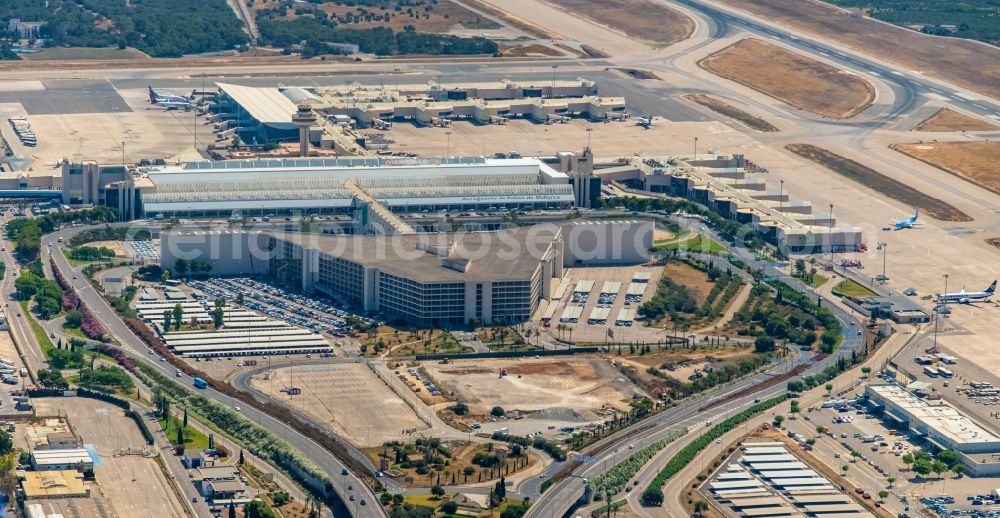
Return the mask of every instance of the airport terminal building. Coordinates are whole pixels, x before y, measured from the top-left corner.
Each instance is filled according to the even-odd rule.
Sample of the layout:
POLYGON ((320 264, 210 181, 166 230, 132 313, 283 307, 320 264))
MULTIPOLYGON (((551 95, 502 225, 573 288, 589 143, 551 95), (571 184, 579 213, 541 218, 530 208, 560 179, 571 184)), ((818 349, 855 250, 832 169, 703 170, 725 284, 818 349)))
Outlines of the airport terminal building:
POLYGON ((576 221, 559 224, 547 224, 490 232, 407 234, 350 236, 267 231, 222 231, 180 230, 161 234, 161 265, 170 270, 178 259, 207 259, 213 262, 213 275, 265 275, 282 285, 306 292, 320 292, 367 312, 380 314, 390 319, 424 327, 473 322, 481 324, 522 322, 530 319, 542 300, 550 299, 566 266, 638 264, 648 261, 654 228, 652 221, 576 221))
POLYGON ((70 205, 103 204, 118 208, 124 219, 228 216, 234 213, 253 216, 303 214, 344 214, 353 216, 364 225, 384 207, 387 212, 410 213, 445 211, 491 211, 517 209, 566 209, 574 206, 579 197, 573 188, 589 186, 590 176, 583 178, 573 172, 565 173, 536 158, 492 159, 478 157, 416 158, 384 158, 363 158, 206 161, 125 169, 120 166, 105 166, 90 162, 63 165, 63 202, 70 205))

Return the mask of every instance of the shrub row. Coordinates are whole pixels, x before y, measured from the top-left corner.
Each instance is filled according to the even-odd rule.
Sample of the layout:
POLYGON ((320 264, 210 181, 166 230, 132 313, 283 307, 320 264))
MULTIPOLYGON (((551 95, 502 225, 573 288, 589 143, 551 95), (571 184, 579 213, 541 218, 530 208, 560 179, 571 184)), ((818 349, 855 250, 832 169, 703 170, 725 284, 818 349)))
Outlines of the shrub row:
POLYGON ((620 493, 631 479, 645 464, 670 443, 686 435, 688 429, 684 428, 673 433, 669 436, 639 450, 606 472, 591 480, 587 485, 594 491, 595 499, 603 498, 598 492, 602 487, 607 491, 609 496, 620 493))
POLYGON ((714 441, 749 419, 756 414, 776 406, 786 400, 787 395, 782 395, 754 404, 741 412, 728 418, 716 425, 682 449, 668 461, 664 468, 660 472, 650 483, 644 492, 652 490, 659 491, 666 482, 693 460, 698 453, 714 441))

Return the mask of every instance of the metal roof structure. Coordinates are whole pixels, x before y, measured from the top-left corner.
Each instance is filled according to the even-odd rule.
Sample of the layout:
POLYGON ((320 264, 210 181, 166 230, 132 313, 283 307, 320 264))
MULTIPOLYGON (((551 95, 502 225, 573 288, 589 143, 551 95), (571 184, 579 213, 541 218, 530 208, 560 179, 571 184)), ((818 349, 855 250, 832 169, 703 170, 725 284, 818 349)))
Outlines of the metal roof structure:
POLYGON ((223 83, 216 83, 221 91, 237 103, 253 118, 264 125, 279 129, 295 129, 296 125, 292 121, 292 117, 297 111, 297 106, 277 89, 272 87, 263 88, 223 83))

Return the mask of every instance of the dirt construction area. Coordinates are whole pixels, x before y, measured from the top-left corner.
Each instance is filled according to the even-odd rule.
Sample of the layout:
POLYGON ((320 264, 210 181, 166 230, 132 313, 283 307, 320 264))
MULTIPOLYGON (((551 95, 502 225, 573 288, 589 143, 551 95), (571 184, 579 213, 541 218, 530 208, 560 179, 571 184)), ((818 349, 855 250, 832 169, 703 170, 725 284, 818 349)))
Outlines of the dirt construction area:
POLYGON ((975 184, 994 193, 1000 194, 1000 170, 997 166, 1000 161, 1000 142, 979 142, 965 141, 963 142, 942 142, 911 144, 900 144, 893 146, 893 149, 922 161, 975 184))
POLYGON ((647 0, 604 0, 600 2, 589 0, 547 0, 551 3, 579 14, 597 23, 622 32, 633 38, 643 40, 655 46, 665 45, 688 38, 693 33, 695 26, 691 19, 678 11, 661 4, 647 0))
POLYGON ((875 93, 874 87, 862 78, 843 70, 756 38, 747 38, 709 56, 700 62, 701 66, 711 72, 742 84, 783 101, 795 107, 832 118, 845 119, 854 116, 873 102, 875 93))
POLYGON ((499 359, 468 361, 456 361, 449 364, 424 363, 423 367, 444 393, 453 394, 453 399, 467 404, 473 414, 488 415, 493 407, 499 406, 509 411, 533 412, 531 418, 564 422, 589 422, 598 420, 600 416, 594 412, 605 408, 626 409, 636 388, 607 360, 590 357, 561 357, 541 359, 499 359), (506 376, 500 376, 502 369, 506 369, 506 376))
POLYGON ((134 422, 125 416, 121 409, 105 402, 86 398, 33 398, 37 416, 64 416, 86 445, 92 445, 99 458, 95 464, 95 473, 101 496, 109 502, 114 511, 113 515, 125 517, 186 518, 188 514, 155 459, 137 455, 121 455, 117 453, 128 450, 137 451, 147 446, 134 422))
POLYGON ((823 166, 849 179, 874 190, 880 194, 899 201, 912 207, 918 207, 926 212, 930 217, 943 221, 964 222, 973 219, 955 207, 941 200, 928 195, 859 163, 810 144, 788 144, 786 149, 823 166))
POLYGON ((942 108, 933 115, 918 125, 913 131, 938 132, 971 131, 989 131, 997 129, 997 126, 977 118, 969 116, 963 114, 947 108, 942 108))
POLYGON ((344 364, 306 365, 282 368, 255 374, 249 382, 253 388, 290 407, 311 417, 319 423, 329 423, 333 430, 359 447, 373 447, 392 440, 407 440, 406 430, 421 431, 427 429, 426 425, 403 400, 363 364, 344 364), (300 394, 290 396, 287 389, 293 387, 301 389, 300 394))

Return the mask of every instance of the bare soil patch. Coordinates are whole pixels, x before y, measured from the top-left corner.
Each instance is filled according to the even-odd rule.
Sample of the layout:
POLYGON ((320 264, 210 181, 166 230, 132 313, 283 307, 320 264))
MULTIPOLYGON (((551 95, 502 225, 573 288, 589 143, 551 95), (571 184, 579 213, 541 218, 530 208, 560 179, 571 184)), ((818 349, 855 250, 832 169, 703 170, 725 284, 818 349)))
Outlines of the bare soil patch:
POLYGON ((460 360, 447 364, 424 362, 422 365, 444 394, 454 394, 454 399, 468 404, 471 414, 487 414, 496 405, 508 410, 538 411, 562 408, 585 412, 608 406, 626 408, 635 388, 631 383, 623 379, 615 368, 604 359, 575 357, 570 359, 508 360, 504 359, 478 360, 474 363, 460 360), (506 375, 499 375, 505 369, 506 375))
POLYGON ((664 46, 690 37, 695 27, 694 21, 679 11, 649 0, 604 0, 597 2, 590 0, 548 0, 549 2, 576 13, 597 23, 622 32, 632 38, 643 40, 656 46, 664 46))
POLYGON ((785 149, 823 166, 842 176, 874 190, 881 194, 908 205, 921 208, 932 218, 943 221, 962 222, 972 221, 971 217, 953 206, 941 200, 925 194, 903 183, 882 174, 868 167, 819 147, 808 144, 788 144, 785 149))
POLYGON ((977 118, 965 115, 947 108, 943 108, 914 128, 914 131, 939 132, 968 131, 988 131, 997 129, 997 126, 977 118))
POLYGON ((852 17, 847 11, 813 0, 790 1, 786 0, 720 0, 723 4, 755 14, 778 24, 789 26, 828 39, 890 63, 894 63, 993 97, 1000 97, 1000 48, 963 39, 931 36, 865 18, 852 17))
POLYGON ((891 146, 895 150, 922 161, 988 190, 994 193, 1000 193, 1000 170, 997 166, 1000 161, 1000 142, 962 141, 964 142, 943 142, 908 144, 899 144, 891 146))
POLYGON ((684 96, 690 100, 723 115, 736 120, 757 131, 770 132, 778 132, 779 129, 763 119, 752 115, 742 110, 722 101, 703 94, 693 94, 684 96))
POLYGON ((783 101, 795 107, 832 118, 847 119, 857 114, 873 102, 875 94, 874 86, 856 75, 756 38, 747 38, 707 57, 699 63, 706 70, 754 89, 783 101))
POLYGON ((664 268, 662 277, 669 277, 676 283, 692 290, 695 296, 696 301, 699 305, 705 301, 714 284, 708 278, 707 274, 687 264, 679 262, 670 262, 664 268))

